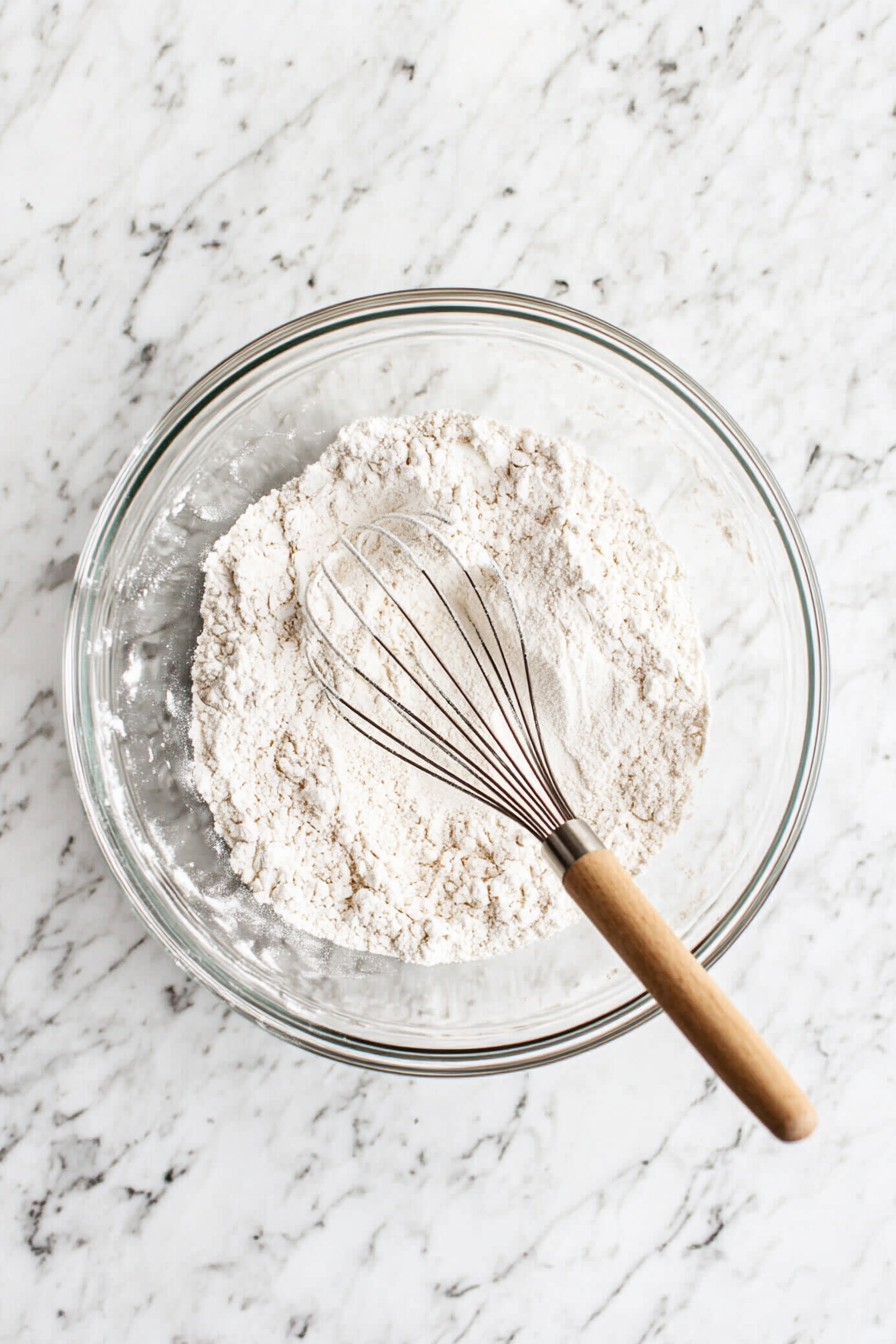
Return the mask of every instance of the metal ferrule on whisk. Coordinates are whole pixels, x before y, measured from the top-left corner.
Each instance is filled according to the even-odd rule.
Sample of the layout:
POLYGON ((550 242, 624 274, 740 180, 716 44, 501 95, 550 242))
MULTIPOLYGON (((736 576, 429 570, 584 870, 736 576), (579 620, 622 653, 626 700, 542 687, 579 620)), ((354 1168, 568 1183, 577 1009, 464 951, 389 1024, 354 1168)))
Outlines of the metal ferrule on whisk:
POLYGON ((604 847, 589 825, 578 817, 563 824, 546 837, 542 845, 542 851, 553 870, 562 878, 577 860, 587 854, 604 847))

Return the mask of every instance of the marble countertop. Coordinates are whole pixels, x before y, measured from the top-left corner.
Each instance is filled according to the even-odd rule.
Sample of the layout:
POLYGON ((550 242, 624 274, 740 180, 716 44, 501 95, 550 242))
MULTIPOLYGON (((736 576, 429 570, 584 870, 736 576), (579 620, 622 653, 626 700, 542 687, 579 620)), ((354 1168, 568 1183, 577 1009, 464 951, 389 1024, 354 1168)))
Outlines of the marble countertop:
POLYGON ((3 328, 0 773, 2 1104, 0 1108, 0 1339, 215 1342, 307 1339, 309 1344, 600 1340, 863 1344, 896 1339, 892 1269, 896 1254, 894 820, 894 402, 896 23, 883 0, 786 6, 562 0, 201 5, 13 0, 0 14, 0 307, 3 328), (61 633, 77 555, 94 512, 131 446, 192 379, 259 332, 330 302, 385 289, 452 284, 505 288, 561 299, 637 333, 708 386, 761 446, 798 512, 821 577, 833 641, 833 713, 822 781, 802 842, 770 902, 716 972, 816 1099, 822 1124, 808 1143, 782 1148, 741 1111, 664 1019, 590 1055, 528 1074, 444 1083, 351 1071, 273 1041, 184 977, 146 933, 103 866, 71 781, 60 717, 61 633))

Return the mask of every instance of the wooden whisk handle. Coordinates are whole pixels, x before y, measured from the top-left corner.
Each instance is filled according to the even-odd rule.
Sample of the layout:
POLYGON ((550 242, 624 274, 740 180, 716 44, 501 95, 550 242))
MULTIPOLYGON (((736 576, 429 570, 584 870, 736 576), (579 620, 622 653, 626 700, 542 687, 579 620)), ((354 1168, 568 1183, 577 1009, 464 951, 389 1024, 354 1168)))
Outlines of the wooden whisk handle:
POLYGON ((609 849, 595 849, 577 859, 564 873, 564 888, 721 1079, 777 1138, 789 1142, 805 1138, 815 1129, 817 1117, 813 1106, 773 1052, 676 936, 609 849))

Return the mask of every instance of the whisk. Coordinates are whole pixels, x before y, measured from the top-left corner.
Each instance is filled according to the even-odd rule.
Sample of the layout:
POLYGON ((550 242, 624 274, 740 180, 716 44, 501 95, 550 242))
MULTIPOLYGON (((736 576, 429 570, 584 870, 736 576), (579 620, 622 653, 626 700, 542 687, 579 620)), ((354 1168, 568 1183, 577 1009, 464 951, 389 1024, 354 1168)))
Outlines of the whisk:
POLYGON ((305 614, 310 627, 307 650, 310 665, 334 707, 364 736, 404 762, 505 815, 535 837, 572 898, 722 1080, 779 1139, 792 1142, 810 1134, 817 1123, 814 1108, 775 1055, 669 927, 616 858, 569 805, 554 775, 537 706, 537 676, 526 648, 520 614, 504 576, 485 545, 439 514, 394 512, 356 528, 318 568, 305 591, 305 614))

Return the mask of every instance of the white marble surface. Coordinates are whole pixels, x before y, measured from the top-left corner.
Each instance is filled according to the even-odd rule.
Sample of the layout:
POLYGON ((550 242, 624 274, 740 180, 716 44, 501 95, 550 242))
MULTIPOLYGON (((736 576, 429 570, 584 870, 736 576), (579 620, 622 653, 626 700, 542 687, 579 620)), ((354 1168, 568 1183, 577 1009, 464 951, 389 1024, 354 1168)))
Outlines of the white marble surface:
POLYGON ((894 738, 894 189, 896 24, 885 1, 778 5, 560 0, 199 5, 100 0, 12 0, 0 14, 2 441, 0 785, 2 1086, 0 1338, 14 1340, 215 1342, 305 1339, 311 1344, 602 1340, 866 1344, 896 1339, 894 1185, 894 738), (389 288, 454 283, 555 295, 638 333, 706 384, 761 445, 798 510, 819 569, 831 625, 834 677, 831 733, 821 787, 798 853, 767 908, 717 972, 817 1099, 822 1125, 811 1142, 785 1149, 758 1130, 663 1020, 593 1055, 530 1074, 445 1084, 352 1072, 277 1044, 186 980, 147 935, 103 868, 71 782, 60 723, 60 638, 75 558, 97 505, 132 443, 195 376, 263 329, 337 299, 389 288))

